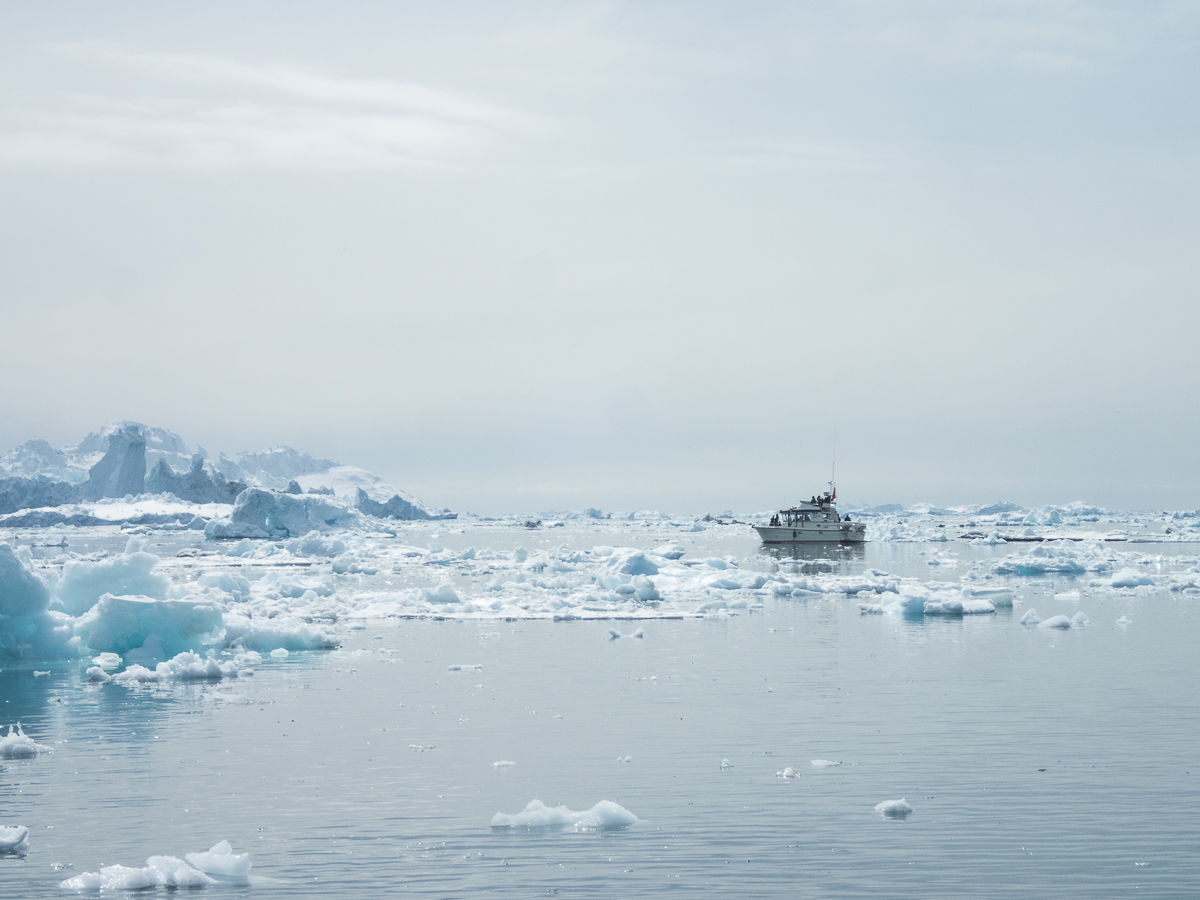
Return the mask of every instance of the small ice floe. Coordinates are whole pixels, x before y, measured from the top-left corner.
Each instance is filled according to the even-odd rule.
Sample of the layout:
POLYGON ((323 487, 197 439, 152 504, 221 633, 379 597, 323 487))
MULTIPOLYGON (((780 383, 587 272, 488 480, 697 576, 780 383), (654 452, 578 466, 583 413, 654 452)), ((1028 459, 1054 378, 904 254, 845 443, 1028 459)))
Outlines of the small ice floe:
POLYGON ((492 763, 493 767, 498 769, 511 767, 516 765, 515 761, 505 760, 499 760, 492 763))
POLYGON ((618 763, 627 764, 632 763, 633 758, 630 754, 626 756, 619 756, 616 758, 618 763))
POLYGON ((1091 624, 1089 617, 1081 611, 1072 616, 1071 619, 1072 627, 1081 628, 1091 624))
POLYGON ((104 672, 97 667, 88 668, 89 680, 104 682, 110 680, 115 683, 129 686, 139 684, 175 681, 216 681, 225 678, 237 678, 239 673, 238 666, 233 662, 222 663, 211 657, 201 657, 193 651, 184 651, 171 659, 157 664, 153 670, 135 663, 109 679, 99 677, 104 672))
POLYGON ((67 890, 99 892, 140 890, 159 886, 172 887, 201 887, 218 882, 214 875, 227 879, 247 879, 252 865, 250 854, 234 854, 229 841, 221 841, 206 852, 186 853, 186 861, 171 856, 150 856, 145 867, 140 868, 117 865, 102 868, 99 872, 84 873, 61 882, 60 887, 67 890))
POLYGON ((1117 621, 1116 619, 1116 625, 1124 627, 1132 624, 1132 620, 1123 614, 1117 621))
POLYGON ((644 636, 643 629, 639 628, 628 634, 623 634, 618 630, 613 628, 608 631, 610 641, 624 638, 639 639, 643 639, 644 636))
POLYGON ((1076 590, 1073 590, 1054 594, 1054 599, 1060 602, 1078 603, 1081 598, 1080 592, 1076 590))
POLYGON ((1144 573, 1132 568, 1123 568, 1112 576, 1110 584, 1114 588, 1134 588, 1142 586, 1153 586, 1154 582, 1152 578, 1144 573))
POLYGON ((9 725, 8 734, 0 739, 0 759, 15 759, 36 757, 40 753, 49 751, 49 747, 37 744, 33 739, 25 735, 20 724, 19 722, 15 726, 9 725))
POLYGON ((676 543, 669 543, 660 546, 652 550, 653 554, 669 560, 678 560, 686 553, 686 549, 682 544, 676 543))
POLYGON ((497 812, 490 822, 493 828, 509 827, 570 829, 577 832, 614 830, 631 826, 639 821, 635 815, 614 802, 603 800, 587 811, 572 811, 564 805, 549 807, 537 799, 530 802, 521 813, 510 815, 497 812))
POLYGON ((1020 620, 1020 625, 1031 627, 1039 625, 1042 621, 1036 610, 1031 608, 1026 611, 1020 620))
POLYGON ((995 609, 1004 608, 1011 608, 1013 605, 1014 593, 1012 589, 1006 588, 968 587, 963 590, 964 595, 974 599, 990 601, 995 609))
POLYGON ((1070 629, 1072 626, 1072 620, 1068 617, 1064 615, 1057 615, 1045 620, 1039 621, 1036 626, 1041 629, 1070 629))
POLYGON ((110 652, 102 652, 91 660, 94 666, 104 669, 114 669, 120 667, 123 658, 118 654, 110 652))
POLYGON ((32 675, 36 678, 39 677, 47 676, 51 674, 50 670, 34 670, 32 675))
POLYGON ((810 763, 813 767, 822 768, 836 767, 842 765, 841 761, 834 761, 822 759, 810 760, 810 763))
POLYGON ((235 854, 229 841, 222 840, 205 852, 186 853, 186 860, 193 866, 205 873, 230 878, 247 878, 252 866, 250 854, 235 854))
POLYGON ((285 659, 290 656, 290 652, 285 648, 280 647, 270 651, 270 657, 276 659, 285 659))
POLYGON ((91 666, 86 671, 89 682, 98 683, 106 683, 111 681, 112 677, 99 666, 91 666))
POLYGON ((904 819, 913 812, 912 807, 908 804, 904 798, 897 800, 884 801, 878 804, 873 808, 884 817, 889 818, 904 819))
POLYGON ((28 848, 28 828, 24 826, 0 826, 0 854, 24 855, 28 848))
POLYGON ((734 767, 734 765, 728 758, 724 758, 720 765, 720 769, 725 770, 730 769, 734 767))
POLYGON ((784 770, 776 772, 776 778, 791 779, 799 777, 799 772, 794 767, 788 766, 784 770))
POLYGON ((452 672, 479 672, 483 670, 483 664, 452 664, 447 667, 447 671, 452 672))

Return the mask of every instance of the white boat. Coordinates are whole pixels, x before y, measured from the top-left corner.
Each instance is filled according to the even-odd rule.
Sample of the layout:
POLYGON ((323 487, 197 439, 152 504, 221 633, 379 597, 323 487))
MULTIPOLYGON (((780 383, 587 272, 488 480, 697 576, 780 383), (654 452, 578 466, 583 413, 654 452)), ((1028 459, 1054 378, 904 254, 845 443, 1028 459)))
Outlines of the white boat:
POLYGON ((769 524, 753 526, 764 543, 833 542, 843 542, 856 543, 865 541, 865 524, 851 521, 848 515, 842 520, 835 507, 836 488, 791 508, 782 510, 772 516, 769 524))

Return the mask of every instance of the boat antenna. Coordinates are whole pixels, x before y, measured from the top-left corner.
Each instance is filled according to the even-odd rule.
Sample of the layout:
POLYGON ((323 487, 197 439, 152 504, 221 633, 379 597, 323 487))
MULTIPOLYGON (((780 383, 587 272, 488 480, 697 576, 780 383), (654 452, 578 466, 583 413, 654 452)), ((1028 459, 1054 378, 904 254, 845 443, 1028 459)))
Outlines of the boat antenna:
POLYGON ((836 424, 833 430, 833 445, 831 459, 831 478, 829 482, 831 499, 836 501, 836 482, 835 477, 836 455, 836 424))

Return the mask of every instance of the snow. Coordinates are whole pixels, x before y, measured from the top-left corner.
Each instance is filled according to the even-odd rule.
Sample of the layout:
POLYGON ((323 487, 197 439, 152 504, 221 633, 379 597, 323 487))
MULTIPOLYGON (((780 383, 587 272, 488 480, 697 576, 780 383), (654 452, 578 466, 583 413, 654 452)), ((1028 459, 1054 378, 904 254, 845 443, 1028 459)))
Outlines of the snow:
POLYGON ((535 798, 521 812, 511 815, 497 812, 491 821, 491 827, 556 828, 567 828, 577 832, 614 830, 628 827, 640 821, 635 815, 614 802, 603 800, 588 810, 579 812, 570 810, 564 805, 549 807, 535 798))

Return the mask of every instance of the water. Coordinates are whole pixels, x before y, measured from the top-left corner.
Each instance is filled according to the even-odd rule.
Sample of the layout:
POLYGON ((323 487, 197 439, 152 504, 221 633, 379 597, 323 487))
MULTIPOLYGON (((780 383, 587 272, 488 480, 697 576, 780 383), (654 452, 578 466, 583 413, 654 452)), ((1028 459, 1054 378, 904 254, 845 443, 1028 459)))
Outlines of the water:
MULTIPOLYGON (((348 634, 343 650, 265 661, 250 679, 132 690, 87 684, 79 663, 5 665, 0 674, 0 722, 23 722, 27 733, 55 750, 36 759, 0 761, 0 823, 30 826, 29 855, 0 858, 0 897, 62 897, 61 879, 109 864, 143 865, 147 856, 204 850, 223 838, 254 857, 253 881, 204 888, 212 897, 547 896, 771 896, 1192 897, 1200 888, 1200 828, 1196 821, 1200 764, 1196 602, 1190 593, 1087 592, 1085 578, 1013 579, 1018 607, 997 615, 910 623, 894 616, 860 616, 853 598, 767 602, 763 611, 734 617, 641 622, 645 638, 609 640, 609 627, 633 631, 626 622, 379 620, 348 634), (495 812, 516 813, 533 799, 581 810, 611 799, 641 818, 631 829, 596 833, 491 829, 495 812), (1082 608, 1095 624, 1067 632, 1023 628, 1016 622, 1029 606, 1046 616, 1082 608), (904 796, 915 810, 906 820, 885 819, 873 806, 904 796), (1083 586, 1078 605, 1053 600, 1053 593, 1083 586), (813 768, 814 759, 841 761, 838 767, 813 768), (799 778, 776 777, 791 765, 799 778)), ((763 565, 823 565, 958 579, 971 561, 1014 549, 951 544, 872 545, 819 563, 760 555, 747 543, 744 551, 763 565), (938 554, 958 558, 957 568, 928 565, 938 554)), ((438 537, 483 545, 478 535, 438 537)))

